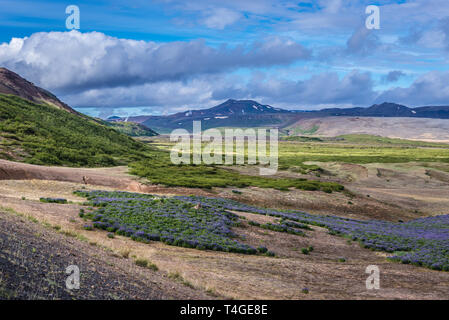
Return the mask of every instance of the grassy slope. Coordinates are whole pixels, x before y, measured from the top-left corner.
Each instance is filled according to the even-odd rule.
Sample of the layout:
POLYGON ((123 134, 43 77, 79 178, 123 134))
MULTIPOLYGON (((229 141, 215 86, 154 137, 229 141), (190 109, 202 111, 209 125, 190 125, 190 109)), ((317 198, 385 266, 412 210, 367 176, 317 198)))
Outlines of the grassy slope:
POLYGON ((143 137, 154 136, 158 135, 158 133, 147 127, 141 124, 136 123, 132 122, 112 122, 102 121, 102 123, 106 126, 113 128, 120 132, 133 137, 143 137))
POLYGON ((353 134, 349 135, 343 135, 336 137, 307 137, 299 136, 285 137, 279 145, 279 152, 280 156, 279 163, 281 168, 286 169, 290 167, 303 166, 305 162, 309 161, 324 162, 341 162, 358 164, 379 163, 433 162, 449 163, 449 144, 388 138, 384 137, 365 134, 353 134))
POLYGON ((0 95, 0 157, 8 159, 21 160, 25 162, 36 164, 78 166, 108 166, 129 163, 127 162, 140 159, 147 148, 141 143, 136 141, 129 137, 103 125, 88 117, 83 118, 48 105, 35 104, 31 102, 12 95, 0 95))
POLYGON ((288 136, 282 137, 283 141, 312 142, 328 142, 352 144, 361 145, 368 145, 382 147, 422 147, 449 148, 449 144, 436 142, 428 142, 424 141, 410 140, 395 138, 391 138, 374 135, 366 134, 348 134, 334 137, 326 137, 304 136, 288 136))
POLYGON ((318 190, 327 192, 340 191, 344 189, 341 185, 335 183, 315 181, 303 179, 283 178, 273 178, 258 176, 243 175, 238 173, 213 166, 199 165, 174 165, 167 161, 154 160, 146 160, 131 164, 131 173, 140 176, 148 178, 152 183, 163 184, 169 186, 179 186, 205 188, 234 186, 235 187, 241 187, 254 186, 264 188, 273 188, 286 191, 289 188, 294 188, 313 191, 318 190))
MULTIPOLYGON (((312 171, 320 172, 320 168, 316 165, 307 165, 304 163, 309 161, 322 162, 342 162, 359 164, 376 163, 403 163, 410 162, 433 163, 449 163, 449 144, 393 139, 367 135, 350 135, 331 138, 301 137, 286 137, 281 140, 279 144, 279 169, 284 171, 288 169, 297 172, 304 173, 312 171)), ((170 150, 174 143, 164 138, 156 138, 150 144, 166 150, 170 150)))
POLYGON ((403 146, 426 147, 432 147, 449 148, 449 144, 433 142, 418 141, 414 140, 410 140, 395 138, 389 138, 380 136, 365 134, 350 134, 346 135, 341 135, 335 138, 338 142, 340 140, 351 143, 361 143, 359 144, 365 143, 389 146, 387 145, 403 146))

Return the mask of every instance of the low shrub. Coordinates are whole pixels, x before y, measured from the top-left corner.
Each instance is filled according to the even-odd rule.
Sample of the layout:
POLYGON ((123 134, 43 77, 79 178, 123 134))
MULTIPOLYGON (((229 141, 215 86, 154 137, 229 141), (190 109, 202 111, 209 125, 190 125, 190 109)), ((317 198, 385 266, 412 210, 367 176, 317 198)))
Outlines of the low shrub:
POLYGON ((66 204, 68 203, 66 199, 62 198, 47 198, 41 197, 40 200, 40 202, 47 203, 51 203, 66 204))
POLYGON ((260 253, 265 253, 269 250, 266 248, 267 247, 261 246, 257 248, 257 251, 260 253))

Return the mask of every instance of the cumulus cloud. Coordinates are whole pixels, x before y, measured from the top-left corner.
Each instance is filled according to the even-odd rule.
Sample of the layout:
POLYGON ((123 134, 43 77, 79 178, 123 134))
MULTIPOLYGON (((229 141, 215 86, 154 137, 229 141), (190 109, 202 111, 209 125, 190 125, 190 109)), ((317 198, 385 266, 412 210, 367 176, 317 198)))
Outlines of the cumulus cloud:
POLYGON ((449 51, 449 17, 444 17, 446 18, 441 19, 439 25, 440 30, 442 34, 441 39, 443 43, 446 50, 449 51))
POLYGON ((210 28, 222 30, 227 26, 232 24, 242 18, 242 14, 238 12, 224 8, 219 8, 211 11, 206 18, 202 20, 203 24, 210 28))
POLYGON ((189 109, 198 109, 212 107, 230 98, 239 99, 254 99, 261 102, 293 109, 299 106, 310 108, 321 106, 362 105, 371 104, 376 95, 373 89, 373 83, 370 74, 353 71, 340 78, 336 73, 326 73, 315 75, 305 80, 297 81, 274 78, 262 72, 255 72, 252 78, 246 81, 235 75, 203 75, 184 81, 168 81, 125 87, 92 89, 68 95, 63 98, 70 104, 81 107, 90 107, 94 105, 99 108, 144 107, 151 107, 152 113, 160 113, 167 112, 172 113, 189 109))
POLYGON ((275 81, 271 80, 252 83, 249 89, 256 95, 275 98, 281 101, 304 105, 329 104, 345 104, 347 103, 355 105, 371 102, 375 94, 373 91, 373 82, 369 73, 363 73, 356 71, 352 71, 341 78, 335 73, 324 73, 312 76, 310 79, 298 81, 275 81))
POLYGON ((348 53, 352 54, 356 54, 365 55, 373 54, 376 49, 380 46, 380 42, 373 30, 370 30, 365 27, 361 27, 355 31, 347 41, 346 45, 346 49, 348 53))
POLYGON ((413 44, 422 47, 426 48, 439 49, 444 49, 449 52, 449 17, 445 17, 426 25, 414 26, 409 30, 408 34, 404 36, 399 39, 402 44, 413 44))
POLYGON ((72 31, 62 32, 36 33, 29 37, 12 39, 9 43, 0 44, 0 64, 15 71, 39 85, 62 94, 84 91, 88 89, 117 87, 186 79, 192 76, 229 71, 244 67, 263 67, 275 65, 287 65, 301 59, 307 59, 311 53, 300 44, 289 39, 274 37, 244 45, 232 47, 226 46, 212 47, 201 41, 159 43, 116 38, 97 32, 83 33, 72 31))
POLYGON ((405 76, 405 72, 404 74, 403 72, 398 70, 393 70, 395 71, 391 71, 383 78, 384 82, 394 82, 398 81, 401 77, 405 76))
POLYGON ((391 101, 412 106, 431 105, 449 105, 449 71, 442 72, 438 71, 431 71, 417 78, 409 87, 405 88, 398 87, 387 90, 381 93, 376 100, 378 102, 391 101))
POLYGON ((121 86, 114 88, 105 88, 89 89, 79 93, 69 94, 64 97, 71 105, 75 105, 79 107, 88 107, 95 106, 101 108, 137 107, 142 106, 157 107, 153 110, 161 111, 170 107, 170 111, 196 106, 207 105, 211 100, 212 93, 215 88, 220 86, 225 80, 224 76, 207 75, 198 77, 184 81, 166 81, 137 85, 130 87, 121 86))
POLYGON ((254 77, 245 85, 228 83, 228 86, 223 85, 213 93, 213 98, 219 100, 227 97, 248 98, 258 99, 272 103, 287 103, 293 106, 336 105, 342 104, 359 105, 366 103, 371 103, 377 94, 373 90, 373 82, 369 73, 362 73, 355 70, 347 74, 342 78, 336 73, 331 72, 318 74, 311 77, 309 79, 296 81, 281 79, 275 79, 258 74, 254 77))

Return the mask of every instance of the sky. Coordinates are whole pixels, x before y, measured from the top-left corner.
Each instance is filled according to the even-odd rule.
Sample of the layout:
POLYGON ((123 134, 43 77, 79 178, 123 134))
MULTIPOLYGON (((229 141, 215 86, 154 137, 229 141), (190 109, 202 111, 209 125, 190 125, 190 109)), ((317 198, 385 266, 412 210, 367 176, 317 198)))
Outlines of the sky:
POLYGON ((449 105, 449 0, 374 1, 352 0, 283 1, 279 0, 180 0, 40 1, 0 0, 0 64, 55 94, 62 100, 83 113, 104 118, 109 116, 162 115, 192 109, 210 108, 228 99, 250 99, 280 108, 310 110, 332 107, 368 106, 387 101, 414 107, 428 105, 449 105), (368 29, 366 7, 374 4, 379 10, 379 29, 368 29), (65 8, 72 4, 79 8, 79 29, 68 29, 66 21, 75 22, 65 8))

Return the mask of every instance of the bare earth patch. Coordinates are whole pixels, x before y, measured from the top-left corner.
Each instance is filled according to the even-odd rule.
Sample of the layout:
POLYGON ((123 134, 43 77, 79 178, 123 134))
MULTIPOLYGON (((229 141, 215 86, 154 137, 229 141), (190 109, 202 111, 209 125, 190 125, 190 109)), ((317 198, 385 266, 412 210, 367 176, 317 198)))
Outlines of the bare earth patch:
POLYGON ((50 228, 0 208, 0 299, 174 299, 206 299, 211 297, 202 292, 186 287, 170 280, 162 273, 153 271, 136 266, 131 259, 126 259, 100 247, 54 231, 50 228), (68 276, 65 272, 69 265, 77 265, 80 271, 80 289, 67 290, 66 281, 68 276))
MULTIPOLYGON (((361 248, 355 243, 348 243, 345 239, 329 235, 325 229, 313 227, 314 231, 306 231, 307 237, 285 234, 247 226, 233 230, 247 239, 243 241, 254 246, 264 245, 278 254, 276 258, 189 249, 166 245, 160 242, 140 243, 125 237, 117 236, 113 239, 108 238, 105 231, 87 231, 83 229, 84 222, 77 214, 80 206, 75 204, 62 205, 41 203, 34 200, 23 200, 16 198, 1 196, 0 203, 4 206, 26 214, 54 226, 59 226, 64 232, 73 232, 86 238, 89 243, 106 249, 117 256, 127 253, 131 259, 143 258, 155 263, 163 274, 178 273, 189 283, 202 292, 206 290, 220 296, 237 299, 383 299, 397 298, 418 299, 446 299, 449 286, 449 274, 416 267, 388 262, 384 255, 361 248), (381 271, 381 289, 377 291, 368 291, 365 286, 366 277, 365 268, 372 264, 378 265, 381 271), (307 255, 302 254, 300 248, 314 246, 314 251, 307 255), (307 296, 300 292, 303 287, 309 288, 310 292, 307 296), (343 263, 337 261, 341 257, 347 260, 343 263)), ((257 220, 265 217, 246 213, 245 217, 257 220)))
MULTIPOLYGON (((241 189, 241 195, 232 192, 231 188, 208 191, 195 189, 148 186, 126 174, 125 168, 98 169, 46 168, 42 174, 37 166, 25 167, 18 163, 14 170, 6 172, 10 175, 0 183, 0 205, 17 211, 56 228, 61 232, 81 237, 85 246, 110 255, 125 262, 131 275, 147 283, 150 271, 135 266, 134 259, 145 259, 157 265, 163 278, 178 272, 184 280, 184 284, 172 280, 166 284, 173 287, 177 292, 184 293, 180 288, 190 288, 184 297, 193 299, 207 297, 205 291, 218 297, 241 299, 447 299, 449 292, 449 273, 442 272, 386 261, 387 254, 360 248, 358 244, 339 237, 329 235, 324 228, 315 227, 303 237, 253 227, 244 222, 242 227, 234 228, 241 241, 254 246, 265 246, 276 253, 276 257, 255 256, 221 252, 203 251, 166 245, 160 242, 141 243, 119 235, 112 239, 106 236, 107 232, 98 230, 88 231, 82 228, 86 222, 77 215, 83 199, 71 194, 79 188, 147 192, 157 194, 196 194, 230 198, 252 204, 276 208, 288 208, 323 214, 332 214, 360 219, 381 219, 393 221, 440 213, 449 197, 447 185, 440 179, 427 175, 424 169, 417 170, 411 165, 366 165, 354 171, 352 167, 330 164, 326 168, 332 175, 321 179, 335 179, 343 182, 352 193, 336 193, 312 192, 297 190, 286 192, 268 189, 250 188, 241 189), (364 271, 368 265, 378 265, 381 271, 381 290, 366 290, 365 283, 368 276, 364 271), (64 197, 74 203, 65 205, 42 203, 37 200, 41 197, 64 197), (29 169, 37 172, 15 177, 9 173, 29 169), (313 246, 314 250, 307 256, 300 249, 313 246), (87 174, 93 178, 86 184, 79 178, 87 174), (308 295, 301 292, 305 286, 310 290, 308 295), (423 186, 429 187, 429 191, 423 191, 423 186), (339 258, 345 258, 346 262, 339 262, 339 258)), ((237 213, 247 219, 262 223, 273 222, 275 218, 247 213, 237 213)), ((90 255, 100 255, 96 252, 85 251, 90 255)), ((5 169, 4 163, 0 163, 0 167, 5 169)))

